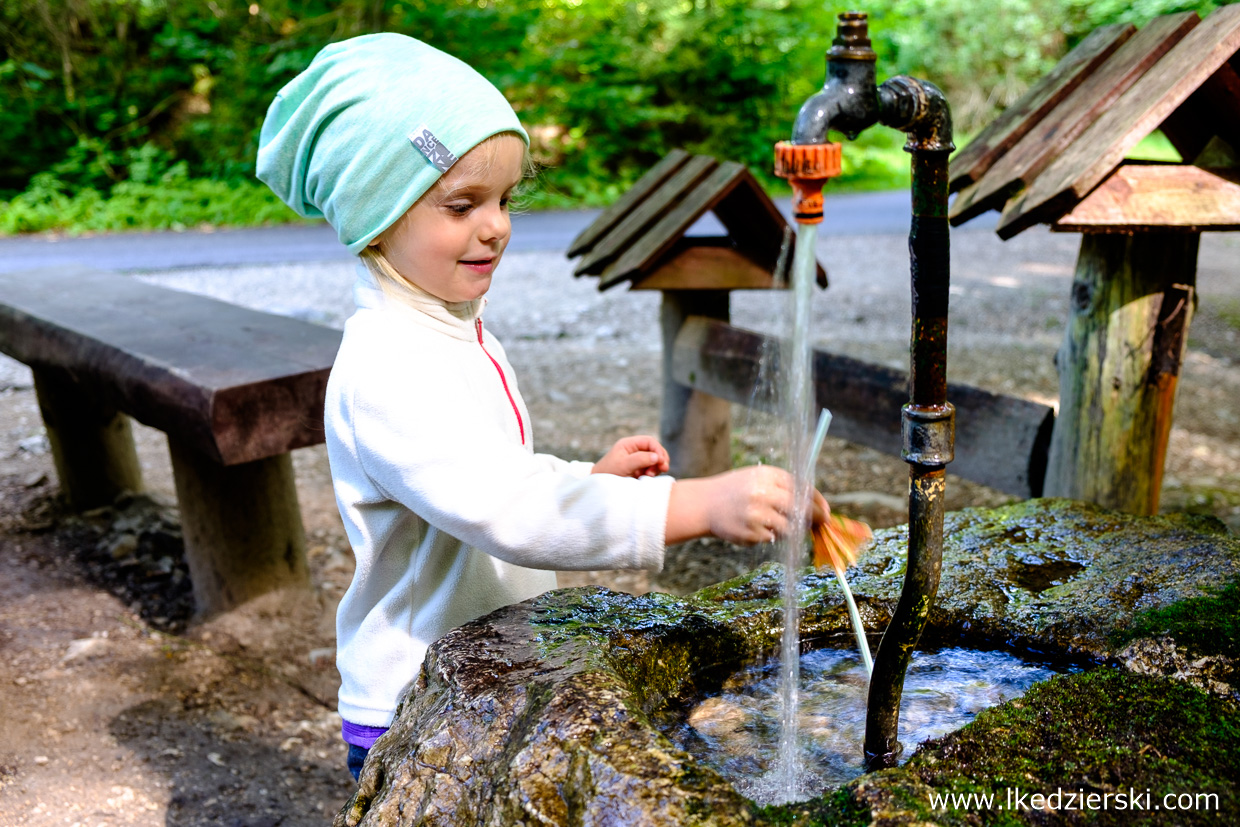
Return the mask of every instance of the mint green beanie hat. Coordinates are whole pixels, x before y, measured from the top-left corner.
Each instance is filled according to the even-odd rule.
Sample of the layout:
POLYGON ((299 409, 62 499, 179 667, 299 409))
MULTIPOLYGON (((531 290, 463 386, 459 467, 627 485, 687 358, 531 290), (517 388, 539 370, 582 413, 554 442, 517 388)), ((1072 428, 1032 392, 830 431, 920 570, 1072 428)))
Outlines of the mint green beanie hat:
POLYGON ((514 132, 528 145, 529 140, 510 104, 491 83, 463 62, 420 41, 400 34, 382 33, 352 38, 323 48, 307 68, 279 91, 269 108, 261 129, 256 175, 302 217, 325 217, 349 251, 355 254, 399 218, 463 155, 487 138, 502 132, 514 132))

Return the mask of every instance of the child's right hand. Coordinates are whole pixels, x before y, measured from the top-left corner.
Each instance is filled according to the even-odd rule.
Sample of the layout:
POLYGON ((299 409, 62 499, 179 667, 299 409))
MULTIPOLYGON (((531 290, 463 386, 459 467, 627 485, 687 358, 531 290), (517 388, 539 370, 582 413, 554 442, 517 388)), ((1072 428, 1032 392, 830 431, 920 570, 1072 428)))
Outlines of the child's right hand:
MULTIPOLYGON (((771 541, 788 533, 794 486, 792 476, 785 470, 770 466, 750 466, 705 478, 678 480, 673 486, 668 512, 666 543, 671 544, 711 534, 729 542, 748 545, 771 541)), ((815 489, 810 517, 811 522, 824 520, 829 511, 826 502, 815 489)))

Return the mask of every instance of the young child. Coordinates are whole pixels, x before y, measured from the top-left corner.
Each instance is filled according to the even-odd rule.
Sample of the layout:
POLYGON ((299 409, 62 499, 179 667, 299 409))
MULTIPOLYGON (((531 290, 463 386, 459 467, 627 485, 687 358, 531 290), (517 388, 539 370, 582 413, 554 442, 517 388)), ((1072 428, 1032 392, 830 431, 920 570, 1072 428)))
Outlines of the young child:
MULTIPOLYGON (((556 587, 555 570, 661 569, 666 545, 708 535, 749 545, 786 533, 793 500, 791 477, 779 468, 757 466, 702 479, 672 480, 666 450, 649 435, 623 438, 596 463, 569 462, 534 452, 530 418, 502 346, 482 326, 484 299, 510 237, 509 200, 528 172, 528 138, 505 97, 471 67, 423 43, 396 34, 375 34, 330 45, 273 100, 261 133, 257 175, 302 216, 325 216, 349 250, 360 256, 355 314, 348 320, 327 389, 326 439, 336 499, 356 560, 356 573, 337 610, 339 709, 355 779, 366 752, 392 721, 400 693, 416 675, 429 644, 456 626, 556 587)), ((815 492, 815 509, 821 517, 826 505, 815 492)))

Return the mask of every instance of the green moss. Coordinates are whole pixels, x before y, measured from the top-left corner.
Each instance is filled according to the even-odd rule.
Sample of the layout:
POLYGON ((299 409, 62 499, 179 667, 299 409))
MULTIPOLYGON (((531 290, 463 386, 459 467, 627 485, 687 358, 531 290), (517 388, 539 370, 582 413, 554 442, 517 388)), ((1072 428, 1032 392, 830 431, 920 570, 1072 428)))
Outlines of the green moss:
POLYGON ((1115 633, 1110 640, 1118 647, 1135 639, 1171 635, 1177 642, 1199 655, 1222 655, 1232 658, 1240 658, 1240 583, 1234 582, 1214 594, 1184 600, 1137 615, 1130 626, 1115 633))
POLYGON ((551 592, 542 599, 532 626, 538 630, 536 640, 545 657, 566 654, 566 645, 581 666, 616 674, 627 686, 636 705, 648 716, 700 693, 714 691, 729 674, 742 666, 750 654, 744 636, 731 621, 733 616, 719 605, 654 593, 637 597, 596 588, 551 592))
POLYGON ((758 823, 775 827, 828 827, 860 827, 871 823, 871 812, 868 806, 859 802, 845 789, 838 790, 810 801, 787 805, 770 805, 759 809, 758 823))
MULTIPOLYGON (((1219 813, 1240 812, 1240 782, 1232 769, 1240 743, 1240 710, 1231 702, 1211 697, 1181 682, 1098 670, 1055 679, 1034 686, 1022 699, 982 712, 970 726, 923 747, 902 770, 941 793, 994 794, 996 807, 931 809, 927 801, 920 804, 926 818, 943 823, 1009 824, 1039 822, 1032 813, 998 809, 1012 788, 1029 793, 1135 793, 1152 807, 1166 794, 1201 793, 1218 796, 1211 809, 1177 811, 1176 824, 1218 823, 1219 813)), ((1145 809, 1061 811, 1057 816, 1101 824, 1125 824, 1145 816, 1145 809)))

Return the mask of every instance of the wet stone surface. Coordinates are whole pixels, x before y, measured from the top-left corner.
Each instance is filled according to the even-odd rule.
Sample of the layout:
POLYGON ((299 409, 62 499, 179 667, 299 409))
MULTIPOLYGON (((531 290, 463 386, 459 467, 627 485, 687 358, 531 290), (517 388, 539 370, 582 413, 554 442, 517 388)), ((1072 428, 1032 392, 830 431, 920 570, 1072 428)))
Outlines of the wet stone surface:
MULTIPOLYGON (((685 718, 694 702, 720 692, 731 674, 760 663, 777 649, 781 618, 777 566, 680 598, 657 594, 634 597, 595 587, 561 590, 503 609, 454 631, 433 646, 389 733, 373 748, 356 795, 336 818, 336 825, 423 824, 701 824, 954 822, 929 812, 922 792, 959 787, 950 747, 968 733, 985 732, 993 713, 1016 716, 998 727, 1005 744, 1020 744, 1024 718, 1039 721, 1038 703, 1052 704, 1069 729, 1074 715, 1099 715, 1095 707, 1075 709, 1073 689, 1031 694, 983 713, 973 725, 925 745, 905 767, 868 776, 810 803, 761 809, 715 771, 674 746, 661 729, 685 718)), ((1042 500, 996 509, 955 512, 946 517, 942 584, 927 634, 928 642, 1028 650, 1120 666, 1134 642, 1112 643, 1138 612, 1201 596, 1240 575, 1240 541, 1216 520, 1185 516, 1136 518, 1062 500, 1042 500)), ((1187 732, 1185 723, 1160 724, 1190 697, 1205 710, 1191 720, 1208 729, 1240 732, 1234 701, 1203 694, 1185 683, 1194 653, 1167 656, 1164 648, 1146 658, 1147 666, 1139 694, 1145 700, 1169 693, 1175 703, 1155 707, 1142 720, 1154 739, 1163 731, 1187 732)), ((903 574, 902 531, 878 531, 874 547, 849 576, 874 646, 897 598, 903 574)), ((834 579, 809 572, 802 580, 802 629, 811 646, 848 646, 851 634, 834 579)), ((1072 768, 1097 765, 1100 745, 1082 741, 1082 754, 1062 763, 1062 777, 1029 775, 1038 784, 1075 783, 1072 768)), ((1214 695, 1231 693, 1210 670, 1214 695)), ((1091 681, 1091 671, 1050 681, 1091 681)), ((1125 767, 1125 784, 1141 782, 1125 767)), ((1194 753, 1180 757, 1193 772, 1194 753)))

